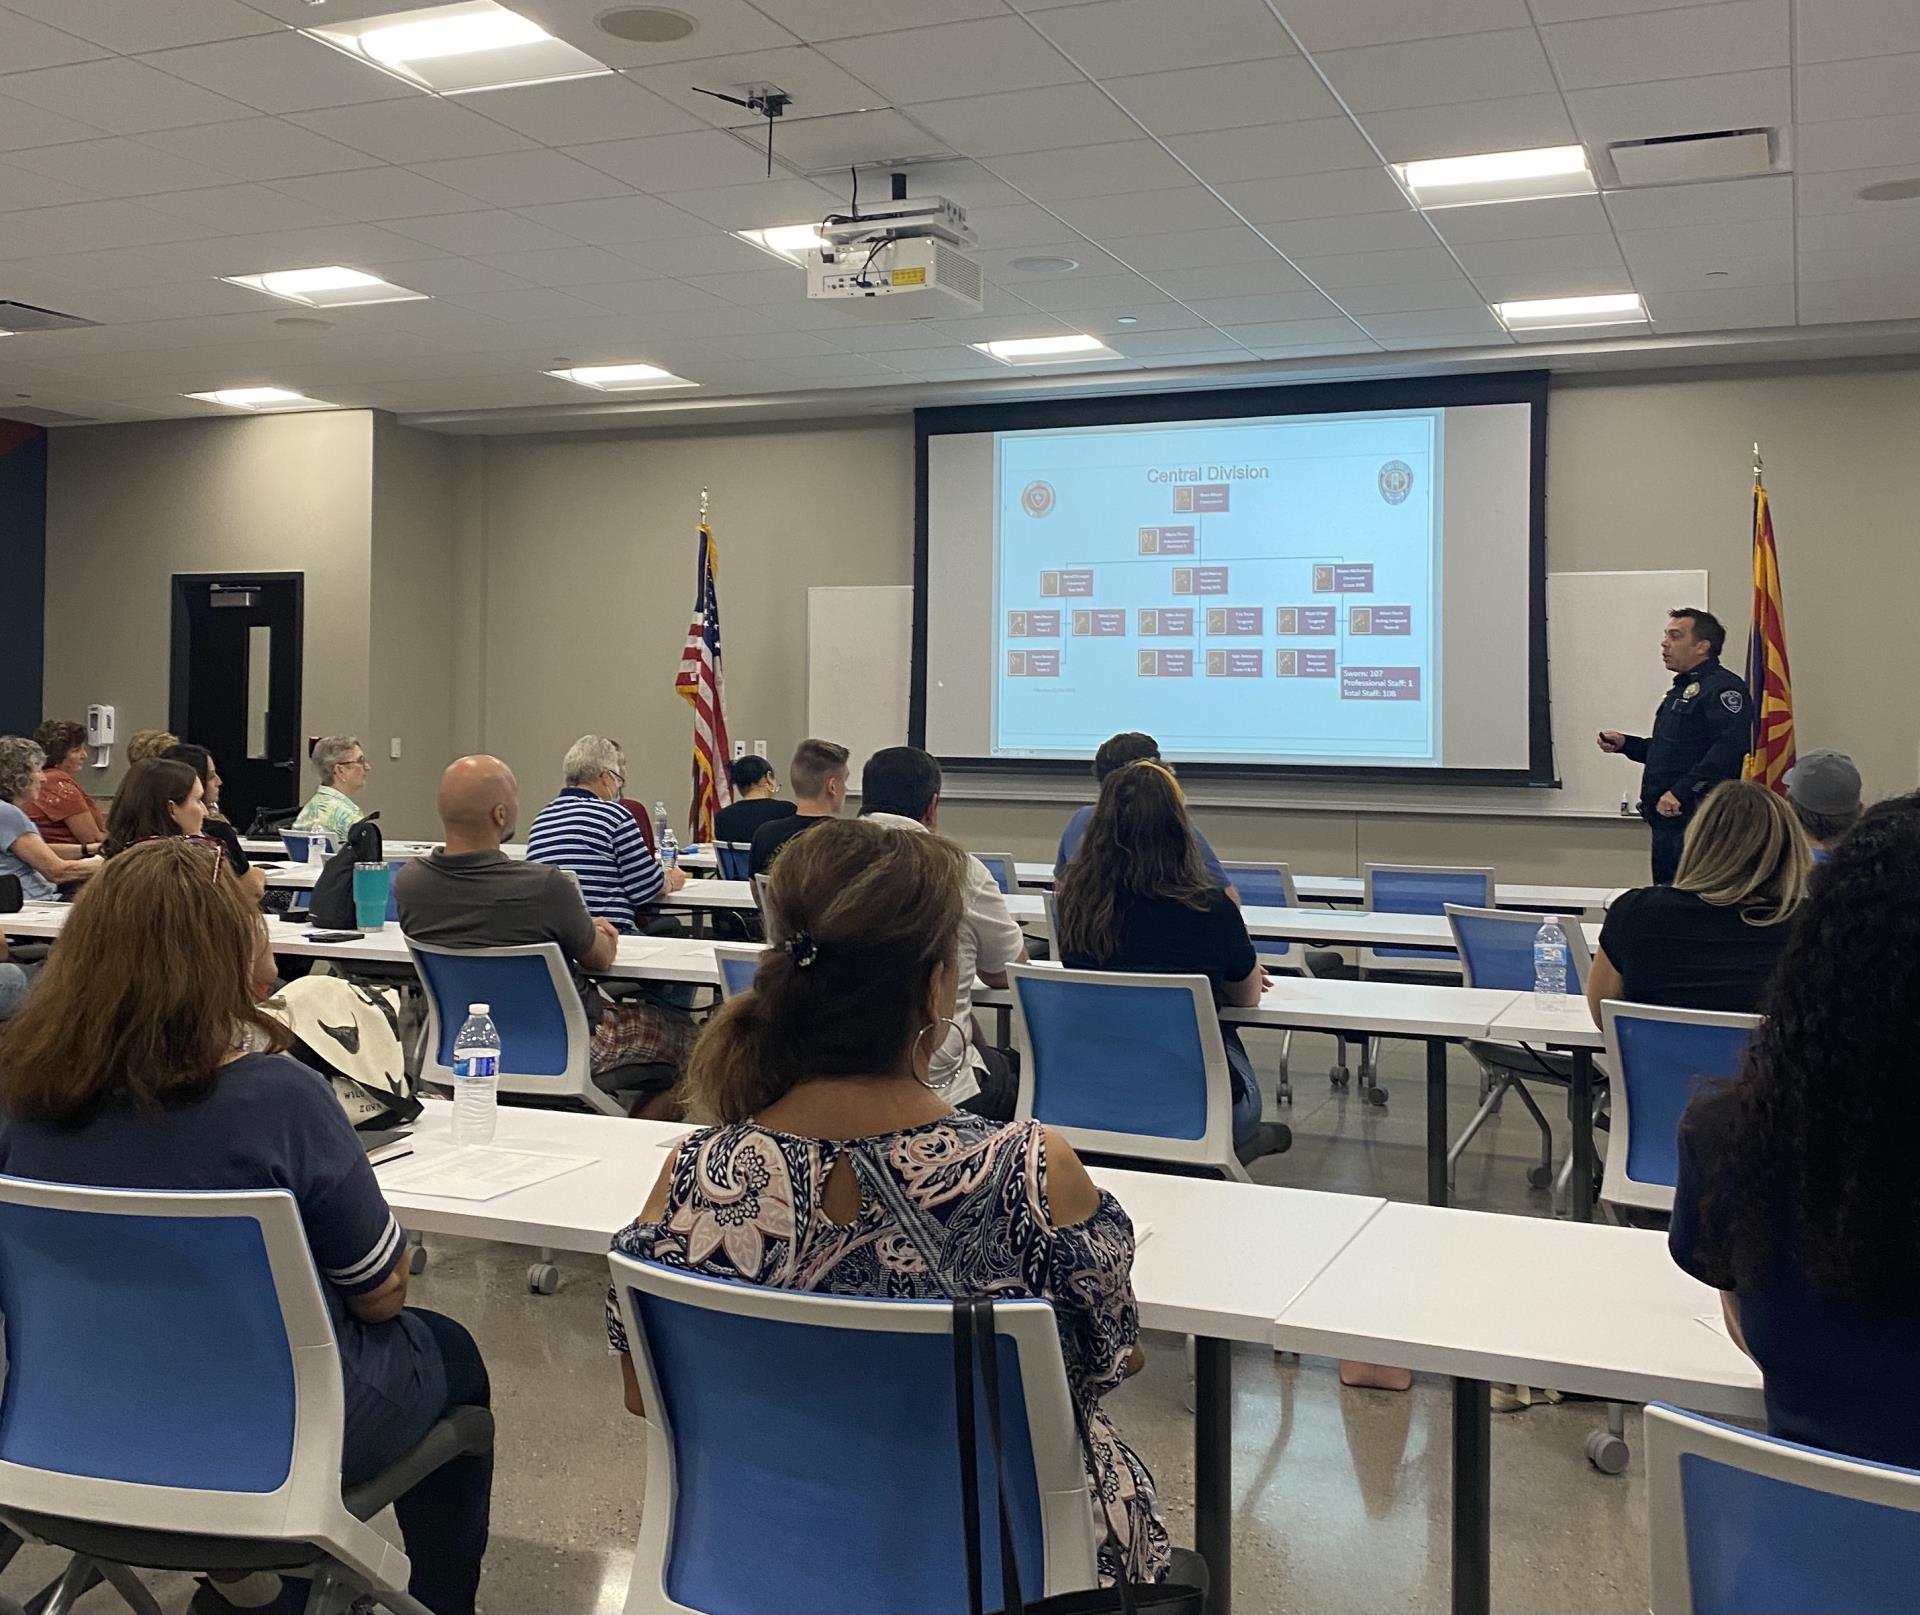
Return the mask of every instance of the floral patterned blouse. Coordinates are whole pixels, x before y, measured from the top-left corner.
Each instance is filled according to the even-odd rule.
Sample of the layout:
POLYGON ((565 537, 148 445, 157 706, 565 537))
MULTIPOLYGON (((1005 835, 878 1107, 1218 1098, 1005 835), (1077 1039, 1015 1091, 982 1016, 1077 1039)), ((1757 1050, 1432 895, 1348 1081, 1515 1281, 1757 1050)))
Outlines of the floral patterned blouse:
MULTIPOLYGON (((1169 1564, 1169 1541, 1146 1465, 1121 1441, 1098 1402, 1120 1383, 1140 1326, 1129 1277, 1135 1244, 1131 1220, 1112 1195, 1102 1190, 1097 1211, 1081 1224, 1056 1227, 1047 1201, 1044 1132, 1036 1123, 1004 1125, 961 1112, 917 1127, 853 1141, 816 1140, 742 1124, 699 1131, 678 1146, 663 1217, 657 1222, 636 1221, 614 1237, 613 1249, 633 1257, 708 1275, 790 1289, 852 1296, 921 1299, 945 1297, 949 1288, 928 1267, 902 1218, 914 1217, 922 1244, 939 1254, 942 1269, 973 1293, 1046 1299, 1054 1304, 1068 1381, 1088 1431, 1094 1458, 1089 1483, 1123 1556, 1101 1547, 1101 1572, 1110 1579, 1122 1566, 1134 1581, 1161 1581, 1169 1564), (850 1223, 836 1224, 825 1213, 826 1184, 844 1153, 859 1163, 860 1208, 850 1223)), ((625 1353, 627 1338, 610 1296, 607 1327, 613 1348, 625 1353)))

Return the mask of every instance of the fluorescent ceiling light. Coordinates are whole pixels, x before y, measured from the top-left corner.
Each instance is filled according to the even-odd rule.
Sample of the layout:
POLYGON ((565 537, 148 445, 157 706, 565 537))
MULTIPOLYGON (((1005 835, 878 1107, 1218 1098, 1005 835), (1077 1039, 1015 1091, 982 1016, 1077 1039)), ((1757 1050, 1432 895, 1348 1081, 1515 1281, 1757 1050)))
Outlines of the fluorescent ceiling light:
POLYGON ((622 363, 573 367, 546 371, 547 375, 592 389, 610 392, 646 391, 674 388, 691 388, 700 385, 656 366, 642 363, 622 363))
POLYGON ((548 82, 611 72, 604 64, 547 32, 535 22, 490 0, 464 0, 457 4, 443 5, 303 30, 316 39, 420 87, 444 95, 548 82))
POLYGON ((1391 165, 1422 209, 1560 197, 1594 193, 1597 189, 1582 146, 1574 145, 1409 162, 1391 165))
POLYGON ((1509 301, 1492 305, 1493 310, 1510 331, 1518 333, 1535 330, 1641 323, 1648 319, 1644 301, 1638 292, 1509 301))
POLYGON ((826 247, 829 243, 822 237, 815 224, 801 224, 732 232, 740 239, 787 262, 805 266, 808 252, 826 247))
POLYGON ((426 295, 387 282, 372 274, 337 265, 218 277, 227 282, 309 307, 332 308, 425 299, 426 295))
POLYGON ((970 344, 975 350, 1008 365, 1060 363, 1093 359, 1118 358, 1122 356, 1095 336, 1082 334, 1004 340, 970 344))
POLYGON ((233 409, 258 412, 309 409, 328 409, 337 407, 327 402, 307 397, 296 391, 267 386, 222 389, 209 392, 189 393, 187 397, 233 409))

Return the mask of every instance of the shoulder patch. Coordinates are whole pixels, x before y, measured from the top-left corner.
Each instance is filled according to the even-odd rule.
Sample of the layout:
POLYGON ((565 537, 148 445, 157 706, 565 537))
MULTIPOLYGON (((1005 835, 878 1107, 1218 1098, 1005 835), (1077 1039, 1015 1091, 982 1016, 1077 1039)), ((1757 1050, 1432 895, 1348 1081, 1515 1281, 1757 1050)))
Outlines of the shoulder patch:
POLYGON ((1730 688, 1721 692, 1720 699, 1723 706, 1731 713, 1739 713, 1744 707, 1744 697, 1741 690, 1730 688))

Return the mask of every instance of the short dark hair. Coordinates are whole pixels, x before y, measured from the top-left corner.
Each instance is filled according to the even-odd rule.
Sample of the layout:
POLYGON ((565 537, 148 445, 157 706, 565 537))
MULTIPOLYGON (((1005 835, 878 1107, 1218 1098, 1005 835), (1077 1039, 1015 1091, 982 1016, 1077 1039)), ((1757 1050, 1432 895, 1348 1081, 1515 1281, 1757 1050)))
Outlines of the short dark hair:
POLYGON ((850 755, 848 748, 827 740, 809 738, 801 741, 795 750, 789 769, 789 783, 794 795, 811 800, 819 798, 832 778, 846 774, 850 755))
POLYGON ((729 775, 733 789, 743 791, 752 788, 774 773, 772 766, 762 755, 748 754, 732 760, 729 766, 729 775))
POLYGON ((197 773, 204 787, 208 784, 212 766, 211 754, 206 748, 196 744, 183 742, 169 747, 161 755, 162 759, 185 763, 197 773))
POLYGON ((1151 735, 1142 732, 1121 732, 1108 738, 1097 750, 1093 762, 1094 779, 1103 782, 1108 776, 1129 763, 1145 760, 1157 761, 1161 758, 1157 742, 1151 735))
POLYGON ((1715 615, 1702 608, 1682 607, 1673 609, 1669 614, 1671 620, 1691 619, 1691 638, 1707 642, 1711 655, 1717 657, 1721 654, 1726 638, 1726 628, 1715 615))
POLYGON ((77 721, 49 719, 33 731, 32 739, 44 752, 48 767, 61 767, 70 752, 85 745, 87 733, 85 726, 77 721))
POLYGON ((1861 818, 1864 810, 1861 804, 1840 812, 1822 813, 1808 808, 1788 796, 1788 803, 1801 826, 1809 838, 1824 845, 1837 840, 1851 829, 1861 818))
POLYGON ((895 746, 878 750, 866 761, 862 778, 862 813, 887 812, 918 820, 923 819, 942 785, 942 771, 932 755, 914 746, 895 746))

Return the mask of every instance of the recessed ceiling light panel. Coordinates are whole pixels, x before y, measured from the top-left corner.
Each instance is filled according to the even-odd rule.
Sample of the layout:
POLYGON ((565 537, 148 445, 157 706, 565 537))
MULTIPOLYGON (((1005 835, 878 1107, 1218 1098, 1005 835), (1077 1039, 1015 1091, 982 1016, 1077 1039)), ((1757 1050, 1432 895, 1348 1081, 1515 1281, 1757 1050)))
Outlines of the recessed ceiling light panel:
POLYGON ((1597 189, 1582 146, 1573 145, 1408 162, 1390 165, 1421 208, 1430 209, 1501 202, 1544 199, 1594 193, 1597 189))
POLYGON ((227 282, 312 308, 333 308, 425 299, 426 295, 388 282, 373 274, 337 265, 218 277, 227 282))
POLYGON ((338 407, 330 403, 307 397, 296 391, 268 386, 252 386, 185 394, 190 398, 232 409, 251 412, 268 412, 329 409, 338 407))
POLYGON ((737 238, 791 264, 806 267, 809 252, 830 245, 812 223, 745 230, 733 232, 737 238))
POLYGON ((604 64, 550 34, 533 21, 491 0, 465 1, 304 29, 312 37, 419 87, 441 94, 457 94, 556 81, 611 72, 604 64))
POLYGON ((1011 339, 970 344, 976 351, 1007 365, 1027 365, 1074 362, 1123 357, 1094 335, 1070 334, 1035 338, 1011 339))
POLYGON ((662 368, 644 363, 618 363, 570 367, 546 371, 547 375, 585 387, 606 392, 629 392, 698 387, 698 383, 680 377, 662 368))
POLYGON ((1510 332, 1521 334, 1531 331, 1642 323, 1648 320, 1647 308, 1639 293, 1624 293, 1505 301, 1492 305, 1493 310, 1510 332))

